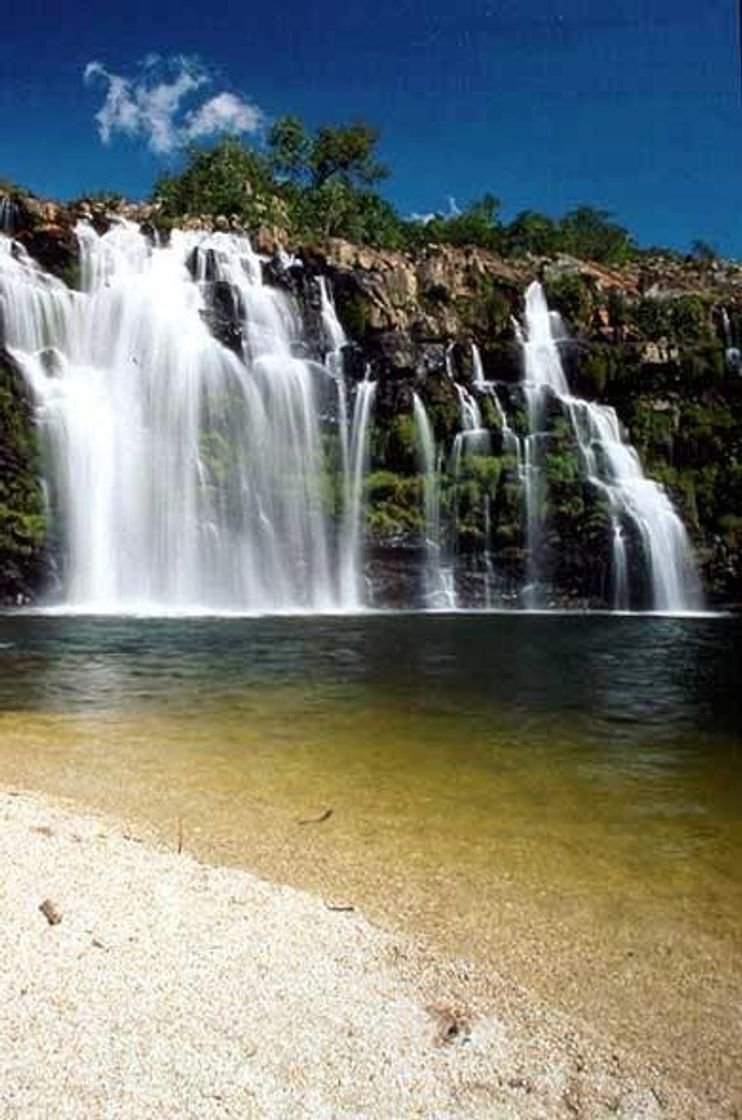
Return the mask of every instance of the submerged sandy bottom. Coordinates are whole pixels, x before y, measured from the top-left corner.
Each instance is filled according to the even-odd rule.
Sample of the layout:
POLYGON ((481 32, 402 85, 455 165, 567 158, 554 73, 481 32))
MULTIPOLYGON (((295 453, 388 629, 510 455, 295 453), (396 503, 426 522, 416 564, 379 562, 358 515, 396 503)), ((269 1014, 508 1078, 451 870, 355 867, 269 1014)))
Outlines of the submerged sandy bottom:
POLYGON ((496 970, 447 958, 413 937, 381 932, 342 898, 325 899, 233 869, 211 866, 143 840, 109 818, 83 816, 48 798, 8 790, 0 796, 0 954, 5 965, 0 1017, 0 1115, 31 1117, 364 1117, 624 1117, 719 1117, 734 1114, 723 1092, 701 1102, 667 1075, 549 1007, 496 970), (50 898, 62 916, 53 926, 38 908, 50 898))

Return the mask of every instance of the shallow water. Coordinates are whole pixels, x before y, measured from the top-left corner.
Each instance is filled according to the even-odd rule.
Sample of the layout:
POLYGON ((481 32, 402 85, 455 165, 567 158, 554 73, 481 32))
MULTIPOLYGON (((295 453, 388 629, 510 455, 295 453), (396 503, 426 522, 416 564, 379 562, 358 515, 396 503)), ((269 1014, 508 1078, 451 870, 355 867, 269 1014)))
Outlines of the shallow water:
POLYGON ((527 615, 407 615, 241 619, 105 619, 16 614, 0 617, 0 763, 4 779, 114 811, 209 859, 233 862, 357 905, 386 925, 421 930, 456 953, 486 959, 557 1005, 645 1049, 692 1081, 731 1084, 742 987, 740 967, 742 900, 742 618, 658 618, 527 615))

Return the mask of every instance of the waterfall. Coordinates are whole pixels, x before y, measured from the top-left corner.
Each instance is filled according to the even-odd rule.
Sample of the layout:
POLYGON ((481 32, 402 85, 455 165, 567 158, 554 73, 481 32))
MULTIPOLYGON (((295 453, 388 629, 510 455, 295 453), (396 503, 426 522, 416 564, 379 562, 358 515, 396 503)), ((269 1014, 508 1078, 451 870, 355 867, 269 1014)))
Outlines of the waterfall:
POLYGON ((623 440, 617 416, 612 408, 578 399, 570 394, 556 341, 563 336, 561 322, 549 311, 541 285, 534 281, 526 292, 525 324, 520 336, 524 358, 524 390, 528 406, 529 434, 525 441, 525 476, 528 544, 531 569, 528 574, 528 604, 538 604, 538 582, 541 577, 539 551, 542 527, 541 509, 544 493, 543 465, 540 445, 544 437, 544 414, 550 394, 558 399, 570 421, 586 478, 605 496, 611 518, 613 603, 622 609, 631 605, 624 523, 630 524, 640 539, 654 611, 682 612, 697 609, 703 604, 700 585, 686 531, 663 488, 644 476, 636 450, 623 440))
POLYGON ((32 388, 51 466, 52 501, 65 535, 64 595, 70 607, 102 611, 182 609, 288 610, 336 608, 339 602, 330 538, 330 520, 323 503, 323 458, 320 434, 320 403, 328 378, 324 368, 294 355, 301 352, 302 326, 298 308, 289 295, 262 284, 260 263, 247 238, 234 235, 173 232, 168 247, 151 247, 133 225, 122 222, 100 238, 88 225, 78 226, 83 292, 73 292, 45 274, 14 244, 3 238, 0 259, 2 314, 6 345, 32 388), (226 285, 233 298, 242 333, 237 354, 215 340, 204 322, 208 284, 226 285))
POLYGON ((362 603, 361 585, 363 565, 362 546, 363 524, 363 486, 369 458, 368 436, 376 389, 376 382, 369 379, 367 370, 366 378, 358 384, 354 403, 349 456, 350 464, 348 494, 344 525, 340 580, 341 597, 345 607, 359 607, 362 603))
POLYGON ((730 348, 733 344, 730 319, 728 311, 726 307, 721 307, 721 313, 722 327, 724 338, 724 342, 726 349, 730 348))
POLYGON ((455 595, 453 590, 451 572, 443 568, 441 561, 440 486, 440 472, 434 434, 424 404, 417 393, 413 393, 413 410, 418 448, 423 474, 425 521, 426 566, 425 577, 425 598, 428 606, 451 608, 455 606, 455 595))
POLYGON ((344 609, 357 609, 363 605, 362 579, 363 565, 362 545, 363 535, 363 490, 365 475, 368 469, 370 425, 377 383, 370 379, 368 368, 364 380, 357 385, 354 402, 352 420, 349 425, 347 391, 344 373, 343 351, 349 341, 337 316, 329 285, 325 277, 318 277, 322 323, 328 347, 325 363, 329 373, 337 385, 338 401, 338 437, 340 445, 343 486, 343 513, 341 538, 339 542, 339 583, 340 601, 344 609))
MULTIPOLYGON (((459 401, 461 424, 461 431, 455 438, 453 453, 454 462, 458 463, 462 453, 487 454, 490 449, 490 433, 483 425, 481 409, 476 397, 458 382, 454 381, 454 385, 459 401)), ((481 389, 485 384, 482 373, 481 361, 476 345, 472 344, 473 367, 474 371, 473 383, 481 389)), ((450 359, 447 359, 447 368, 453 380, 453 374, 450 359)))
POLYGON ((473 384, 477 386, 483 386, 485 383, 485 379, 480 351, 477 345, 471 342, 472 360, 472 376, 473 384))
MULTIPOLYGON (((344 349, 348 341, 342 326, 339 322, 326 278, 322 276, 316 278, 320 296, 320 312, 326 350, 325 359, 325 368, 335 384, 337 396, 338 428, 338 439, 340 452, 342 483, 343 509, 347 513, 351 502, 350 455, 350 439, 347 390, 344 373, 344 349)), ((341 585, 345 584, 344 566, 341 566, 341 585)), ((355 601, 352 597, 349 606, 356 606, 355 601)))
MULTIPOLYGON (((167 244, 151 244, 133 224, 121 220, 101 236, 84 222, 76 230, 80 250, 79 291, 44 272, 21 245, 0 233, 0 322, 3 344, 31 390, 42 440, 49 514, 60 549, 60 601, 71 609, 108 612, 227 611, 249 612, 356 609, 363 605, 364 486, 378 386, 369 374, 354 386, 345 379, 346 340, 326 279, 317 279, 319 332, 308 338, 300 306, 289 292, 263 283, 263 262, 244 235, 174 230, 167 244)), ((442 459, 423 400, 413 392, 413 415, 425 513, 424 600, 429 607, 455 607, 453 568, 459 490, 486 477, 489 467, 473 458, 492 454, 493 436, 482 419, 495 408, 504 450, 515 456, 525 504, 528 566, 523 602, 541 606, 547 478, 545 453, 555 410, 571 435, 583 478, 602 501, 611 565, 604 597, 618 610, 639 605, 646 585, 655 611, 683 611, 702 604, 699 585, 685 529, 663 489, 644 476, 635 450, 624 440, 614 409, 573 397, 558 352, 567 332, 536 283, 527 291, 524 324, 516 327, 522 350, 528 434, 520 439, 507 419, 511 398, 485 377, 478 348, 472 344, 472 383, 468 387, 455 381, 451 346, 445 359, 459 406, 460 424, 446 463, 454 507, 443 535, 441 524, 442 459)), ((501 505, 483 492, 482 522, 488 543, 501 505)), ((485 544, 485 601, 490 604, 496 576, 485 544)))
POLYGON ((742 354, 739 347, 735 345, 729 313, 726 307, 722 307, 721 312, 722 330, 724 338, 725 354, 725 359, 727 367, 730 371, 738 373, 742 370, 742 354))
POLYGON ((0 234, 12 235, 15 230, 18 219, 19 209, 17 203, 11 198, 3 195, 0 199, 0 234))

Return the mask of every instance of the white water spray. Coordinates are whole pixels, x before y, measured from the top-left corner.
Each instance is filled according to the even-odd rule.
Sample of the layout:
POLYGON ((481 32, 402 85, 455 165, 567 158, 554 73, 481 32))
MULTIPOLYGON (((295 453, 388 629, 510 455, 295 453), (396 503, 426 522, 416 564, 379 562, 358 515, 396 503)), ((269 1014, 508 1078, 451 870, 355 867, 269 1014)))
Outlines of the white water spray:
POLYGON ((542 522, 540 510, 544 486, 539 444, 543 431, 544 410, 550 392, 561 402, 571 422, 587 479, 606 496, 611 519, 612 541, 613 603, 616 608, 628 608, 630 595, 624 525, 631 524, 640 538, 651 591, 653 611, 679 612, 697 610, 703 605, 700 584, 686 530, 663 489, 644 475, 636 451, 623 440, 614 409, 575 398, 570 394, 556 341, 562 335, 561 324, 549 311, 541 285, 534 281, 526 292, 525 328, 521 336, 524 358, 524 389, 528 406, 530 435, 525 442, 525 474, 529 552, 535 569, 529 573, 530 605, 535 605, 539 573, 537 567, 542 522))
POLYGON ((78 226, 83 292, 74 293, 40 271, 17 247, 2 239, 0 280, 5 341, 33 390, 51 461, 56 505, 65 537, 65 599, 73 608, 100 611, 183 609, 285 610, 338 608, 341 604, 331 557, 329 519, 323 507, 319 402, 327 375, 320 366, 293 356, 301 339, 301 319, 292 298, 262 284, 260 262, 244 236, 173 232, 168 248, 152 248, 134 226, 122 222, 100 238, 88 226, 78 226), (213 339, 204 322, 206 283, 226 281, 236 301, 243 339, 240 355, 213 339))

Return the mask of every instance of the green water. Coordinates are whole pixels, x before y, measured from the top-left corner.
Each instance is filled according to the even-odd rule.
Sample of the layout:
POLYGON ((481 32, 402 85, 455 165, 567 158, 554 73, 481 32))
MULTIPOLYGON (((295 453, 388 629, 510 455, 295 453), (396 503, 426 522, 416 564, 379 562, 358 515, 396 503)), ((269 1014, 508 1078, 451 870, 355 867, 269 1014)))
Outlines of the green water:
POLYGON ((237 864, 359 906, 385 926, 421 931, 447 949, 507 972, 557 1006, 649 1052, 693 1082, 732 1079, 742 994, 740 919, 742 915, 742 619, 675 619, 580 616, 383 616, 324 618, 135 620, 7 615, 0 620, 0 763, 6 784, 25 785, 123 815, 134 829, 149 829, 207 859, 237 864))

